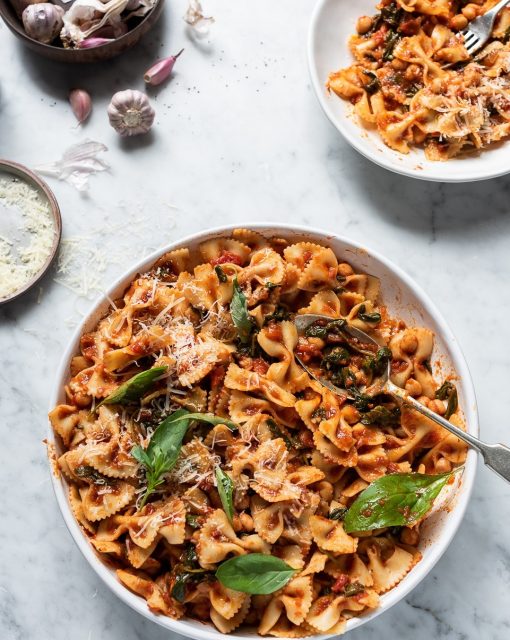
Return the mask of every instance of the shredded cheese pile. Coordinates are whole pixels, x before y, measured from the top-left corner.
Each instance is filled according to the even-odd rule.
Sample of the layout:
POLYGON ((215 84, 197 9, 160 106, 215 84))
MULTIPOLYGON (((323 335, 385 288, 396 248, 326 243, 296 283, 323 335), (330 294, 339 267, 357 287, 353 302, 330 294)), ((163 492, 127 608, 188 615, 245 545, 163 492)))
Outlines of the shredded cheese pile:
POLYGON ((0 299, 8 297, 25 286, 41 269, 51 252, 54 239, 55 229, 49 203, 43 200, 36 188, 24 182, 12 177, 2 177, 0 181, 0 207, 5 208, 7 215, 2 214, 3 218, 8 220, 15 214, 19 221, 14 231, 11 224, 7 230, 8 238, 0 234, 0 299), (23 239, 27 238, 28 242, 20 246, 19 237, 23 239))

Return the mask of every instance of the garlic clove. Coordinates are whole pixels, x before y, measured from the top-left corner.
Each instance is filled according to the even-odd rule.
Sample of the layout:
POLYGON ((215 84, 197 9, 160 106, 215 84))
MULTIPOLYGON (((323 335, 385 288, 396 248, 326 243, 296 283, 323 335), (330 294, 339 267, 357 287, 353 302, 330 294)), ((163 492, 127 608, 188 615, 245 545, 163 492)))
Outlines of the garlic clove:
POLYGON ((170 76, 177 59, 185 49, 181 49, 176 55, 169 56, 158 61, 147 70, 144 75, 144 82, 155 87, 160 84, 170 76))
POLYGON ((62 28, 63 24, 64 9, 59 6, 44 1, 44 3, 30 4, 24 10, 22 16, 23 25, 28 36, 40 42, 47 44, 51 43, 59 33, 62 28))
POLYGON ((45 0, 11 0, 11 4, 13 7, 19 19, 21 19, 23 12, 28 5, 47 2, 45 0))
POLYGON ((85 90, 79 89, 73 89, 69 95, 69 101, 73 112, 77 119, 79 124, 82 124, 90 115, 92 108, 92 103, 90 95, 85 90))
POLYGON ((114 38, 96 37, 89 37, 76 44, 77 48, 81 49, 85 49, 94 48, 108 43, 113 42, 114 38))
POLYGON ((155 111, 150 104, 148 97, 143 93, 137 90, 126 90, 115 93, 108 107, 108 115, 111 126, 122 136, 130 136, 148 133, 153 123, 155 115, 155 111))

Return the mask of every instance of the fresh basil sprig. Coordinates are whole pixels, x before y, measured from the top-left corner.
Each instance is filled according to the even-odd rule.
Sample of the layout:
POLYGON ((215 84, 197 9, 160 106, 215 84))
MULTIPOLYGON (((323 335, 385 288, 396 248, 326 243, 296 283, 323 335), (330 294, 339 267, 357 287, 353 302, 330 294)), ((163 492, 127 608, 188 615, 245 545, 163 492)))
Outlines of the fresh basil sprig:
POLYGON ((234 484, 231 478, 218 466, 215 468, 215 474, 218 492, 220 497, 223 508, 230 522, 232 523, 234 514, 233 496, 234 484))
POLYGON ((444 415, 445 419, 449 419, 458 408, 458 395, 456 387, 449 381, 445 381, 441 387, 436 391, 435 396, 436 399, 447 400, 447 406, 446 411, 444 415))
POLYGON ((121 385, 113 392, 99 403, 96 407, 96 409, 105 404, 128 404, 136 401, 147 392, 156 380, 166 372, 167 368, 165 365, 160 367, 155 367, 139 373, 134 376, 121 385))
POLYGON ((145 467, 147 486, 140 505, 140 509, 144 506, 148 498, 164 480, 164 475, 174 467, 180 454, 182 443, 190 422, 187 410, 179 409, 164 420, 153 433, 147 449, 143 449, 139 444, 130 451, 132 456, 145 467))
POLYGON ((279 558, 258 553, 252 553, 235 557, 223 562, 216 571, 216 577, 220 583, 229 588, 245 593, 256 595, 268 595, 282 588, 289 582, 296 572, 292 567, 279 558))
POLYGON ((180 454, 183 439, 192 420, 202 421, 213 425, 225 424, 232 430, 238 429, 235 423, 227 419, 211 414, 191 413, 184 409, 179 409, 170 415, 156 428, 146 449, 137 444, 131 451, 131 455, 145 467, 147 486, 139 508, 144 506, 148 498, 164 480, 164 475, 174 467, 180 454))
POLYGON ((392 474, 381 477, 370 484, 358 497, 350 507, 344 519, 344 528, 347 533, 369 531, 376 529, 393 526, 409 526, 418 520, 430 510, 435 499, 455 471, 437 475, 430 475, 414 473, 392 474))
POLYGON ((244 344, 248 342, 254 326, 248 311, 246 296, 241 289, 238 283, 237 276, 233 280, 233 294, 230 306, 230 311, 233 322, 237 330, 240 341, 244 344))

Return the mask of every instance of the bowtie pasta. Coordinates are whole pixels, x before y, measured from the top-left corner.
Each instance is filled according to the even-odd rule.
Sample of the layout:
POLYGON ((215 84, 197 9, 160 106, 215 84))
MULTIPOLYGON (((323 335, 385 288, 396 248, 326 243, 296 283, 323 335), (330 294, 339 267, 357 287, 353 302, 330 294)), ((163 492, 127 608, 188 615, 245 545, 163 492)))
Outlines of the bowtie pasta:
POLYGON ((473 19, 495 5, 497 0, 483 0, 472 2, 453 0, 383 0, 377 7, 380 13, 373 17, 363 16, 358 20, 357 34, 350 38, 350 49, 355 59, 354 65, 330 74, 326 87, 342 98, 351 102, 362 123, 370 128, 375 127, 386 145, 406 155, 411 147, 423 146, 427 159, 435 161, 447 160, 464 152, 480 150, 507 138, 510 133, 510 8, 504 8, 497 18, 490 41, 471 61, 459 32, 473 19))
POLYGON ((430 370, 433 332, 390 318, 380 299, 378 278, 355 271, 328 247, 304 241, 292 244, 281 238, 267 239, 252 231, 238 229, 230 237, 208 240, 193 250, 182 248, 163 255, 148 272, 138 276, 95 328, 81 337, 80 352, 72 360, 66 403, 53 408, 49 416, 59 444, 58 468, 68 484, 70 507, 90 543, 128 589, 145 598, 152 612, 174 618, 187 617, 213 623, 222 633, 230 633, 241 625, 256 626, 261 635, 299 637, 322 633, 341 633, 348 619, 378 607, 379 596, 396 586, 420 559, 420 519, 405 525, 348 533, 343 518, 351 505, 370 484, 389 474, 445 474, 465 460, 466 445, 430 421, 387 396, 367 397, 361 391, 389 361, 393 381, 429 407, 462 425, 449 381, 440 393, 430 370), (227 561, 256 553, 282 560, 292 576, 283 587, 268 593, 241 591, 224 586, 215 573, 227 561), (346 322, 370 334, 381 347, 370 356, 359 354, 340 331, 346 322), (316 382, 296 361, 297 355, 309 369, 356 393, 351 401, 316 382), (308 312, 329 317, 299 337, 292 318, 308 312))

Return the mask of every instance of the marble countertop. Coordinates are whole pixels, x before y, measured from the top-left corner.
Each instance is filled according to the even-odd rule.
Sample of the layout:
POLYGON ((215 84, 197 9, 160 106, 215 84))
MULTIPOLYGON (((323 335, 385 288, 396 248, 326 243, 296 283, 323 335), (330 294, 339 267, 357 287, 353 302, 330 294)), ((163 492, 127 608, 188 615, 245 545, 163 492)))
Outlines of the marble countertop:
MULTIPOLYGON (((186 1, 168 1, 162 20, 142 44, 119 59, 100 66, 70 67, 42 61, 20 45, 4 25, 0 24, 0 156, 31 166, 57 159, 68 146, 87 137, 106 144, 110 171, 91 178, 89 195, 83 196, 66 183, 48 180, 61 204, 66 255, 72 267, 82 266, 93 290, 70 284, 69 276, 53 270, 38 290, 0 309, 0 485, 3 491, 0 524, 0 637, 4 640, 162 640, 172 635, 129 609, 108 591, 80 554, 62 520, 51 488, 44 446, 48 400, 58 361, 75 325, 99 290, 150 250, 192 232, 223 223, 270 220, 322 226, 362 242, 392 258, 430 294, 459 338, 474 378, 484 439, 510 442, 507 325, 510 302, 510 178, 468 185, 442 185, 401 178, 371 164, 346 145, 323 115, 310 86, 305 55, 306 30, 312 3, 308 0, 264 0, 232 3, 204 0, 205 9, 217 19, 209 38, 198 43, 188 37, 182 18, 186 1), (106 106, 114 90, 143 87, 142 73, 156 57, 184 48, 171 83, 149 93, 158 116, 150 137, 122 141, 107 124, 106 106), (95 102, 92 117, 84 127, 77 128, 66 98, 72 87, 88 88, 95 102), (112 231, 101 234, 105 222, 112 231)), ((506 526, 510 517, 510 487, 480 465, 473 497, 457 537, 431 574, 401 604, 349 636, 353 640, 412 639, 417 640, 507 640, 510 636, 510 547, 506 526)))

